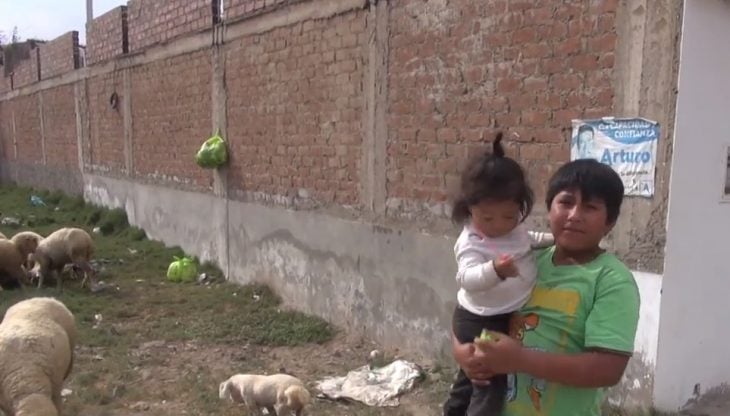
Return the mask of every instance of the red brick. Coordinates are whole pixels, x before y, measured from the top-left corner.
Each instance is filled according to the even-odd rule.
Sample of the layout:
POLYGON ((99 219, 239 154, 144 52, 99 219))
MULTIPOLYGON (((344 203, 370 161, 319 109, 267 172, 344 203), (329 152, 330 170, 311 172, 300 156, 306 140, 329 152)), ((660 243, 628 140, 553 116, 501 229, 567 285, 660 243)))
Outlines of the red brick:
POLYGON ((613 90, 609 88, 602 90, 595 95, 595 102, 597 106, 604 107, 610 107, 612 104, 614 96, 613 90))
POLYGON ((521 118, 522 123, 527 126, 536 127, 545 126, 550 118, 550 113, 545 111, 523 111, 521 118))
POLYGON ((444 128, 437 130, 437 137, 438 141, 446 143, 455 143, 458 137, 457 133, 454 129, 448 128, 444 128))
POLYGON ((567 109, 565 110, 556 111, 553 115, 553 119, 555 123, 559 126, 567 126, 571 125, 571 120, 580 118, 581 112, 577 110, 571 110, 567 109))
POLYGON ((555 88, 559 90, 569 90, 576 89, 582 86, 583 81, 579 75, 575 74, 568 74, 566 75, 555 75, 551 76, 550 83, 551 87, 555 88))
POLYGON ((566 56, 576 54, 582 51, 582 38, 578 36, 563 40, 563 41, 555 46, 555 56, 566 56))
POLYGON ((588 46, 589 51, 595 53, 610 52, 614 51, 616 45, 616 41, 617 37, 615 33, 605 33, 607 34, 599 35, 589 39, 588 46))
POLYGON ((497 92, 501 94, 514 92, 518 90, 522 84, 520 80, 516 79, 500 79, 497 84, 497 92))
POLYGON ((530 92, 546 90, 548 83, 547 78, 541 77, 529 77, 524 82, 524 90, 530 92))
POLYGON ((613 68, 615 63, 615 57, 613 53, 604 53, 606 54, 601 55, 599 59, 599 67, 602 68, 613 68))
POLYGON ((522 94, 509 97, 509 107, 511 111, 520 111, 533 108, 536 102, 536 95, 533 93, 529 93, 525 94, 522 94))
POLYGON ((549 57, 552 53, 551 49, 549 45, 542 43, 537 44, 528 44, 523 46, 521 53, 524 58, 542 58, 549 57))
POLYGON ((525 28, 519 29, 512 33, 512 43, 516 45, 521 45, 533 42, 537 39, 537 35, 535 29, 532 27, 525 28))
POLYGON ((599 68, 598 59, 598 55, 579 55, 572 58, 569 65, 575 70, 580 71, 586 71, 595 70, 599 68))

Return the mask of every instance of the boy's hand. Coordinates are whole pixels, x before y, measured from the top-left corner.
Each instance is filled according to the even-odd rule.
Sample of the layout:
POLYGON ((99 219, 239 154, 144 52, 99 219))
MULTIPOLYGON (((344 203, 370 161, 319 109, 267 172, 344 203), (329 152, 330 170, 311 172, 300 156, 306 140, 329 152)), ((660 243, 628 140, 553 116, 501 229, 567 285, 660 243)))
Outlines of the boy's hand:
POLYGON ((508 255, 501 255, 498 259, 494 261, 494 267, 497 274, 500 278, 504 279, 512 277, 516 277, 520 274, 516 266, 512 257, 508 255))
POLYGON ((485 360, 488 366, 494 373, 499 374, 518 372, 523 359, 521 358, 524 350, 521 344, 517 341, 506 335, 493 333, 494 340, 490 342, 479 342, 475 351, 474 358, 478 360, 485 360))

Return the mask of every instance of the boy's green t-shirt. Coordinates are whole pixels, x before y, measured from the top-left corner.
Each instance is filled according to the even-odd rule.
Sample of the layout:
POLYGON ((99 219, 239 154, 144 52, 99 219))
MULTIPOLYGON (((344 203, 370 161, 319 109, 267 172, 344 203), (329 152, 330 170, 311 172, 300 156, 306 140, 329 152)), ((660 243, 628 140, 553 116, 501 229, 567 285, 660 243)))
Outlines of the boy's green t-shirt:
MULTIPOLYGON (((538 255, 538 280, 529 301, 513 319, 510 328, 510 335, 522 340, 524 347, 556 353, 579 353, 593 348, 613 351, 628 355, 632 354, 639 315, 639 292, 632 273, 621 261, 611 254, 604 253, 589 263, 581 265, 555 266, 552 261, 554 246, 541 251, 538 255)), ((599 416, 605 389, 577 388, 537 379, 527 374, 508 375, 507 400, 503 416, 599 416)))

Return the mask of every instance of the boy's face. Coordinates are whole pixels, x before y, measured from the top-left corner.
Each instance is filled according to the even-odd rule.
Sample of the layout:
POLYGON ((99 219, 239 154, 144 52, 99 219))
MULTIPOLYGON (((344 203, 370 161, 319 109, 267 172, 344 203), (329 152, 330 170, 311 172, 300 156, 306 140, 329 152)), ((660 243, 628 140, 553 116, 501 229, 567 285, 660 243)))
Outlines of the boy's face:
POLYGON ((588 200, 583 200, 580 190, 563 190, 556 195, 551 204, 549 214, 550 227, 555 239, 556 246, 571 252, 578 252, 592 250, 597 248, 602 238, 610 231, 614 224, 607 223, 607 214, 605 201, 595 198, 588 200))
POLYGON ((488 237, 493 238, 500 237, 509 233, 518 225, 520 218, 520 205, 513 201, 498 201, 486 200, 470 207, 472 225, 480 232, 488 237))

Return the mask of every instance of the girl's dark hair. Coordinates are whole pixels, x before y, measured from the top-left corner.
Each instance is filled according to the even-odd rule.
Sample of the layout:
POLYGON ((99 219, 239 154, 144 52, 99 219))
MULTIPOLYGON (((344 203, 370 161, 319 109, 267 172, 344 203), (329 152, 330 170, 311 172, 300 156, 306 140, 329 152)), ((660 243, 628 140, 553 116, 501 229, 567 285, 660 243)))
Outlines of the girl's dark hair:
POLYGON ((479 203, 484 200, 493 200, 497 201, 512 200, 520 205, 521 223, 528 216, 532 209, 534 201, 534 194, 527 183, 523 169, 516 161, 506 156, 501 141, 504 133, 499 132, 493 142, 492 149, 470 160, 462 174, 459 193, 454 201, 451 218, 454 223, 462 224, 471 217, 470 207, 479 203))

